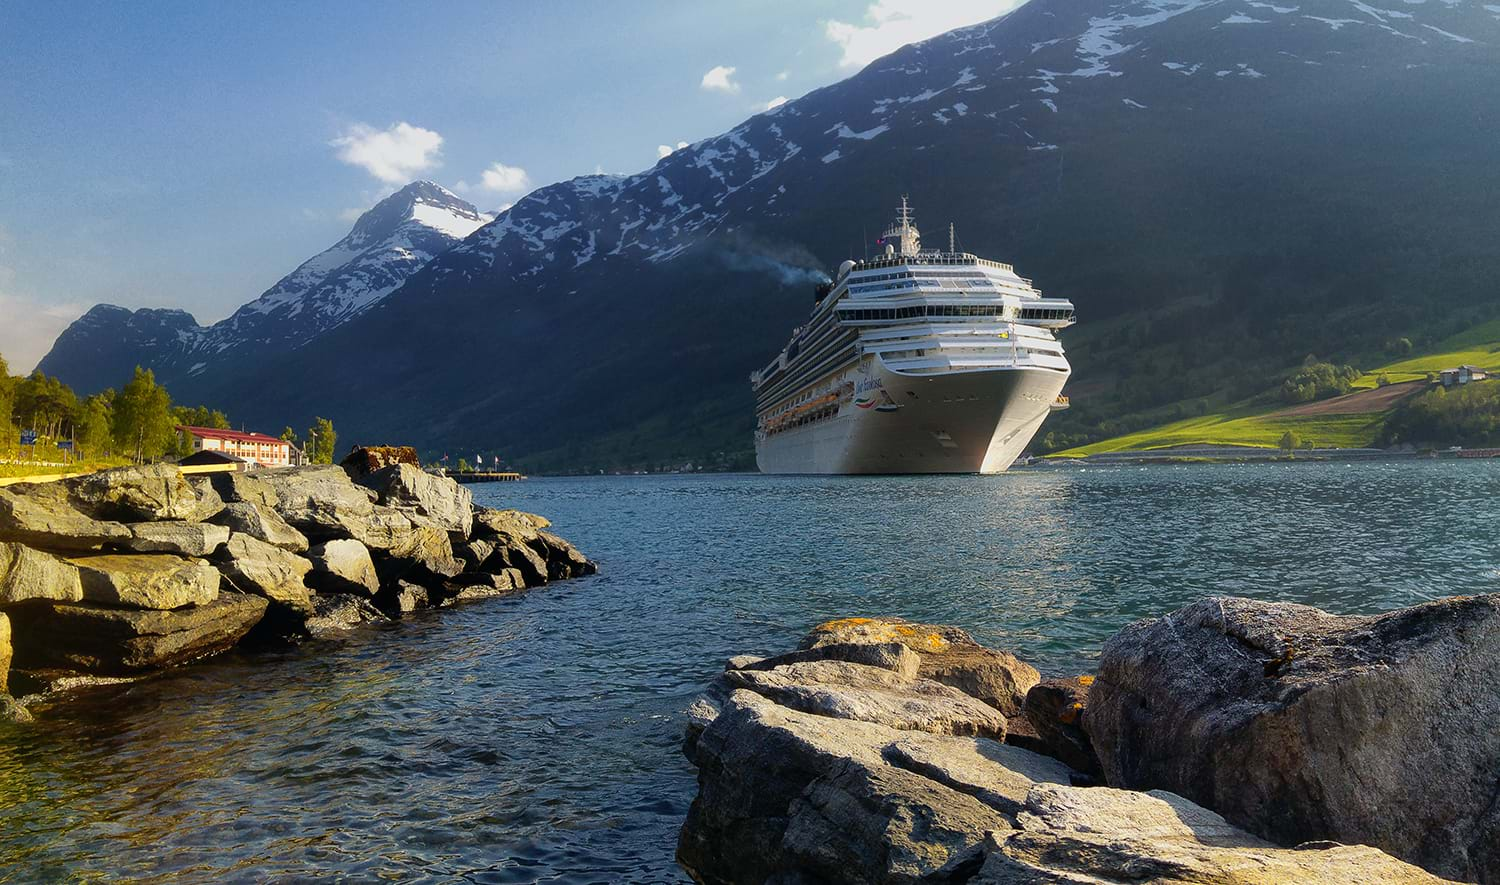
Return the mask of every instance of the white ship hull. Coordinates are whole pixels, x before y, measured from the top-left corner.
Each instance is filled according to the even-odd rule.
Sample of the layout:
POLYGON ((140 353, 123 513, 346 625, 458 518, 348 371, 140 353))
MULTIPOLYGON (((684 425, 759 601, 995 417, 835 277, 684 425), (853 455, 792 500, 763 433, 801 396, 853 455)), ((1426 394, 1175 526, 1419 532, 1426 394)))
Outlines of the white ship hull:
POLYGON ((757 465, 762 472, 777 474, 893 474, 926 473, 991 474, 1005 471, 1026 448, 1050 412, 1070 373, 1051 368, 1013 367, 921 375, 893 372, 879 358, 867 357, 857 366, 823 386, 834 391, 852 382, 854 393, 845 393, 835 416, 770 434, 757 434, 757 465))

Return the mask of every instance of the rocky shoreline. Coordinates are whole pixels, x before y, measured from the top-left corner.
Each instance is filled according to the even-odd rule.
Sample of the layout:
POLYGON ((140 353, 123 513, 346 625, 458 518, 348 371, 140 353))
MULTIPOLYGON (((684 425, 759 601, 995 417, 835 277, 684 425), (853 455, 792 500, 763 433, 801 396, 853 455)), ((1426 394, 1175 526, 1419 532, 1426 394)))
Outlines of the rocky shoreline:
POLYGON ((598 568, 537 515, 473 506, 471 492, 453 479, 426 473, 409 447, 356 448, 342 464, 188 476, 171 464, 124 468, 51 482, 0 487, 0 718, 28 721, 27 704, 53 690, 145 675, 242 646, 266 646, 329 635, 363 624, 399 619, 420 610, 504 595, 595 572, 598 568))
POLYGON ((1342 617, 1304 606, 1233 598, 1208 598, 1171 614, 1130 624, 1104 645, 1096 674, 1048 681, 1012 655, 982 647, 961 629, 886 619, 851 618, 819 625, 792 651, 769 658, 735 657, 689 710, 684 752, 698 770, 699 790, 680 833, 677 860, 696 881, 706 883, 1237 883, 1500 882, 1500 693, 1490 676, 1500 660, 1500 595, 1445 599, 1375 617, 1342 617))

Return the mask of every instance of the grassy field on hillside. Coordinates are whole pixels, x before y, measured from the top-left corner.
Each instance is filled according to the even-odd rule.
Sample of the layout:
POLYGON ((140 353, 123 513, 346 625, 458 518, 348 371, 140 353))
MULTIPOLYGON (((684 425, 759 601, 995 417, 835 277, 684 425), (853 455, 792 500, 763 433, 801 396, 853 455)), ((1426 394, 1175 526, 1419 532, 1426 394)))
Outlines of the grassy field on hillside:
POLYGON ((1292 431, 1307 445, 1318 447, 1364 447, 1372 444, 1379 433, 1385 413, 1371 413, 1292 417, 1247 413, 1228 413, 1200 416, 1056 453, 1050 457, 1081 457, 1093 454, 1131 450, 1143 450, 1190 444, 1235 445, 1276 448, 1285 432, 1292 431))
POLYGON ((1421 380, 1429 373, 1437 373, 1444 369, 1467 364, 1490 370, 1500 370, 1500 321, 1492 321, 1440 342, 1430 353, 1397 361, 1368 371, 1353 383, 1355 389, 1375 388, 1379 376, 1384 373, 1391 382, 1421 380))

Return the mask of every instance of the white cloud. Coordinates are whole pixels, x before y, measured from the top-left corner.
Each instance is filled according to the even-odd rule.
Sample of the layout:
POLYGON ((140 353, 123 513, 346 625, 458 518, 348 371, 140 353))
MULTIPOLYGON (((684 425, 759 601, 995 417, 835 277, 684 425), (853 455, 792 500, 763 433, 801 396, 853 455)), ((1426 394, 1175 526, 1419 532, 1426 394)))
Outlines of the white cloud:
POLYGON ((337 156, 341 161, 364 169, 380 181, 395 185, 404 185, 422 173, 440 165, 440 154, 443 138, 438 132, 399 122, 383 131, 364 124, 354 124, 342 135, 332 140, 329 145, 338 149, 337 156))
POLYGON ((786 96, 779 96, 766 103, 764 110, 769 111, 787 103, 788 99, 786 96))
MULTIPOLYGON (((56 303, 45 303, 29 297, 0 291, 0 315, 6 319, 0 326, 0 353, 5 359, 11 374, 28 374, 51 347, 58 335, 73 321, 84 313, 88 305, 74 302, 56 303)), ((12 276, 8 270, 0 267, 0 283, 12 276)))
POLYGON ((732 79, 737 69, 733 67, 720 65, 713 68, 703 75, 699 86, 705 90, 715 90, 730 93, 738 93, 741 86, 732 79))
POLYGON ((788 79, 790 72, 786 70, 784 70, 777 74, 775 78, 778 81, 785 81, 788 79))
POLYGON ((519 166, 509 166, 500 162, 496 162, 482 172, 479 187, 486 191, 499 194, 517 194, 526 192, 532 189, 532 184, 526 171, 519 166))
POLYGON ((874 0, 865 12, 864 23, 854 24, 832 20, 825 22, 826 36, 842 47, 841 64, 847 67, 860 67, 909 43, 927 39, 956 28, 990 19, 1020 6, 1024 0, 874 0))
POLYGON ((658 145, 657 149, 658 157, 663 159, 670 155, 676 151, 688 147, 688 143, 684 141, 679 141, 675 147, 666 144, 658 145))

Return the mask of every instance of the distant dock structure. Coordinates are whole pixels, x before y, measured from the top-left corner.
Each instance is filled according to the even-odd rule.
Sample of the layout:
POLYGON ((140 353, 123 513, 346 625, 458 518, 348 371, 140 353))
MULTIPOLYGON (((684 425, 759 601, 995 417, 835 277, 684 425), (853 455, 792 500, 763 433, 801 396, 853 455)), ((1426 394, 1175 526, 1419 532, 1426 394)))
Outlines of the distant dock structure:
POLYGON ((460 483, 516 482, 528 478, 519 472, 476 471, 460 472, 448 472, 448 477, 460 483))

